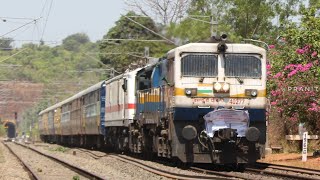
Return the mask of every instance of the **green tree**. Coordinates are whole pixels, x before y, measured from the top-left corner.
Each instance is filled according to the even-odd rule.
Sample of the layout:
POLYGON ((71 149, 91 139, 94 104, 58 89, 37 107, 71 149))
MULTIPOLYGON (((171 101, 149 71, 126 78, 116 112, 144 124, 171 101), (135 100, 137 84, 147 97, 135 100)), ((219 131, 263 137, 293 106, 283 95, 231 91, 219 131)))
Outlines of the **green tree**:
MULTIPOLYGON (((188 13, 188 17, 183 20, 180 24, 171 24, 169 31, 171 35, 184 40, 197 41, 206 39, 210 37, 210 21, 209 17, 213 17, 214 21, 218 22, 218 35, 224 33, 228 34, 231 41, 239 41, 243 38, 251 38, 254 36, 260 36, 268 34, 272 28, 272 18, 274 18, 275 14, 272 9, 272 4, 267 0, 203 0, 199 0, 195 1, 192 1, 188 13)), ((216 27, 214 27, 215 32, 216 27)))
POLYGON ((108 64, 117 70, 122 72, 127 69, 129 64, 138 62, 142 59, 144 59, 144 55, 145 47, 149 47, 150 51, 150 56, 157 57, 162 56, 166 52, 173 47, 173 46, 163 42, 140 42, 135 40, 163 40, 160 36, 153 33, 145 28, 146 27, 151 30, 159 34, 160 34, 154 22, 151 18, 136 18, 133 20, 141 24, 141 26, 125 17, 136 16, 138 15, 133 12, 129 12, 124 16, 120 17, 115 26, 110 29, 100 42, 99 46, 101 55, 100 56, 101 60, 104 64, 108 64), (110 41, 107 39, 125 39, 122 41, 110 41))
POLYGON ((0 41, 0 48, 3 50, 11 50, 12 46, 11 44, 13 43, 13 39, 11 38, 1 38, 0 41))
POLYGON ((78 52, 81 45, 85 44, 89 42, 90 42, 89 36, 83 33, 77 33, 72 35, 71 35, 63 39, 63 46, 66 50, 78 52))
POLYGON ((236 0, 232 1, 229 1, 229 13, 225 14, 226 23, 230 24, 234 29, 237 34, 244 38, 250 38, 257 34, 257 35, 261 35, 267 33, 272 27, 271 19, 276 15, 273 12, 272 7, 268 0, 236 0))

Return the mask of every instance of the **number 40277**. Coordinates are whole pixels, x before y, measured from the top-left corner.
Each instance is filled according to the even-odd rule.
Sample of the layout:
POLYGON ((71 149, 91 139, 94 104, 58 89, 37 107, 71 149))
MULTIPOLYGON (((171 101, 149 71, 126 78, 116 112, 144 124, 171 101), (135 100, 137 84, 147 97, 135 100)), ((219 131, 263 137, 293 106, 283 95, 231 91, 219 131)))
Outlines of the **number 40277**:
POLYGON ((232 98, 233 99, 229 99, 229 103, 232 104, 244 104, 244 99, 232 98))

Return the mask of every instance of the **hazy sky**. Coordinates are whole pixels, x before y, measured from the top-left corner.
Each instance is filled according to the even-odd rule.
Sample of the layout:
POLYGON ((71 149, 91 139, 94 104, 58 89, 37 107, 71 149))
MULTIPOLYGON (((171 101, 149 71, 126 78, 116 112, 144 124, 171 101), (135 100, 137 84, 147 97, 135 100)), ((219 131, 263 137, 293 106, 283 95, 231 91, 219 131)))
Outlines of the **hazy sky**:
POLYGON ((0 37, 11 37, 17 40, 16 44, 17 45, 24 41, 17 41, 20 40, 39 40, 43 36, 43 40, 48 41, 60 41, 69 35, 79 32, 82 32, 88 34, 91 40, 94 41, 101 39, 108 29, 114 26, 114 22, 119 19, 121 13, 125 13, 125 5, 122 0, 45 0, 0 0, 1 3, 0 8, 0 37), (25 24, 40 17, 43 17, 35 23, 25 24), (48 13, 50 9, 51 1, 52 4, 46 27, 45 25, 48 13), (9 32, 24 25, 25 26, 9 34, 9 32), (11 19, 5 17, 18 18, 32 18, 30 19, 11 19), (44 34, 43 33, 44 28, 45 29, 44 34))

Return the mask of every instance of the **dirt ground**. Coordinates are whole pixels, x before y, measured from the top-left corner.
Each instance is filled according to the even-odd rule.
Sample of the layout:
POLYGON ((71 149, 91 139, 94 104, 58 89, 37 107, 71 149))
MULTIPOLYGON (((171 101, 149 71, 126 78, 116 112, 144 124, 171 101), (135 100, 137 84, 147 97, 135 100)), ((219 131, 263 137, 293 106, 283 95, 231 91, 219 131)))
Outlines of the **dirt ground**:
POLYGON ((259 162, 261 162, 277 164, 292 166, 315 169, 320 170, 320 157, 313 157, 311 152, 308 155, 308 157, 306 162, 302 162, 302 156, 301 154, 293 153, 280 153, 278 154, 273 154, 267 155, 265 159, 259 160, 259 162))

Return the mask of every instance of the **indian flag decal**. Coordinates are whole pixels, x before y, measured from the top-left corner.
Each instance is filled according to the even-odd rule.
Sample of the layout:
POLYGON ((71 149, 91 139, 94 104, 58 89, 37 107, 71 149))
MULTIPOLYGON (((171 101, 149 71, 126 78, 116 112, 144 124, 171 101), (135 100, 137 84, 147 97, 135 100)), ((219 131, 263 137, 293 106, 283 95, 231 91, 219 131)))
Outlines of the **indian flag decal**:
POLYGON ((198 88, 197 93, 200 94, 212 94, 213 92, 213 85, 211 84, 198 84, 198 88))

